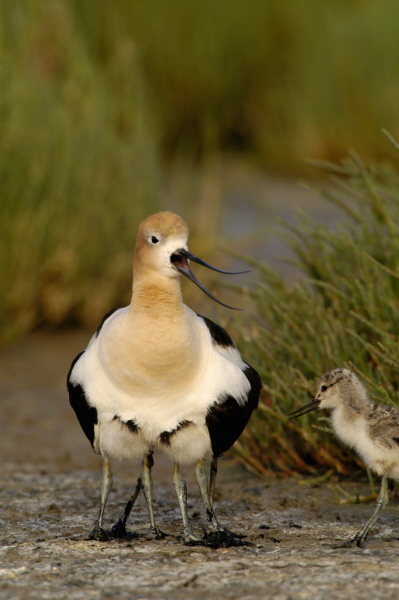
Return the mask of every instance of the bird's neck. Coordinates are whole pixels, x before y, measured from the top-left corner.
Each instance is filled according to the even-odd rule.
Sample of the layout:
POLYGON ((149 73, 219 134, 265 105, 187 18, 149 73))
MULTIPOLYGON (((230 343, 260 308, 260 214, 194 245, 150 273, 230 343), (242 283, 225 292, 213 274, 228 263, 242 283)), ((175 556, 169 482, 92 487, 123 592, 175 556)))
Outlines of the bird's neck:
POLYGON ((359 427, 360 423, 364 422, 369 404, 366 397, 360 397, 356 395, 346 394, 345 401, 334 408, 331 413, 331 420, 335 431, 347 444, 352 445, 351 438, 359 427))
POLYGON ((373 406, 373 403, 369 399, 366 391, 361 384, 356 384, 344 391, 345 404, 344 404, 349 414, 356 415, 366 415, 373 406))
POLYGON ((349 432, 358 429, 360 423, 364 423, 367 416, 373 407, 373 403, 368 398, 366 390, 360 384, 355 386, 349 386, 341 391, 343 401, 336 407, 332 410, 332 419, 335 429, 339 435, 348 435, 347 443, 350 443, 350 436, 349 432))
POLYGON ((133 283, 132 296, 130 306, 134 313, 148 316, 155 315, 159 320, 163 315, 168 316, 175 315, 182 312, 184 308, 179 278, 167 278, 155 273, 145 277, 133 274, 133 283))
POLYGON ((350 447, 357 447, 359 439, 362 435, 364 428, 365 420, 362 414, 354 410, 347 405, 342 404, 334 409, 333 410, 331 416, 331 420, 334 430, 339 438, 350 447))
POLYGON ((103 348, 104 364, 115 365, 112 375, 118 386, 132 393, 145 388, 149 391, 156 387, 160 378, 165 388, 182 384, 195 373, 198 368, 199 355, 198 334, 193 314, 182 302, 179 278, 165 280, 161 277, 153 277, 149 274, 144 278, 134 277, 132 299, 129 308, 113 325, 108 334, 107 343, 103 348))

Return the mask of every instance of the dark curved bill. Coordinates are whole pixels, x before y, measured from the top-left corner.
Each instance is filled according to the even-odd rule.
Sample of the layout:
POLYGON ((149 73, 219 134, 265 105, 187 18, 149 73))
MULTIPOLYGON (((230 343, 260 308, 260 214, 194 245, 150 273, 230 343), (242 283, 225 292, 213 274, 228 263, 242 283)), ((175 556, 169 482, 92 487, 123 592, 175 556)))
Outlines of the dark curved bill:
POLYGON ((237 272, 230 272, 221 270, 208 264, 186 250, 182 249, 175 252, 171 257, 171 261, 175 268, 194 283, 209 297, 216 302, 225 307, 234 310, 242 310, 242 309, 231 306, 221 301, 208 290, 197 278, 191 270, 188 260, 192 260, 195 262, 215 271, 226 274, 241 274, 249 271, 237 272))
POLYGON ((320 400, 316 399, 314 399, 309 402, 300 408, 295 410, 288 414, 289 420, 291 420, 304 415, 318 408, 320 404, 320 400))
POLYGON ((235 275, 249 273, 251 270, 246 270, 237 272, 233 272, 222 270, 211 265, 207 263, 198 257, 194 255, 185 249, 181 249, 177 251, 179 255, 184 256, 188 259, 212 270, 224 274, 228 274, 235 275))

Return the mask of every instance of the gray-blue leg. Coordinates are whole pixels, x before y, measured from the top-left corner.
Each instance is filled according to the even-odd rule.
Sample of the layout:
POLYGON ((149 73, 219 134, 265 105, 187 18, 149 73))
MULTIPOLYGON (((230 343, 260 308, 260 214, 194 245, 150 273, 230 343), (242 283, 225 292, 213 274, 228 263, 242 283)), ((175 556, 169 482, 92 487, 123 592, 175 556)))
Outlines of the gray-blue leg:
POLYGON ((212 494, 214 491, 214 485, 216 474, 216 463, 217 459, 213 459, 211 466, 211 484, 208 486, 208 479, 204 459, 202 459, 195 464, 195 471, 196 477, 207 514, 208 527, 205 536, 206 545, 214 547, 226 547, 246 545, 250 545, 249 542, 241 541, 244 535, 236 534, 221 526, 216 517, 213 507, 213 501, 212 494))
POLYGON ((147 535, 160 539, 164 538, 165 534, 159 529, 155 522, 153 507, 153 488, 151 472, 154 463, 153 458, 153 453, 151 452, 144 456, 141 476, 142 488, 146 501, 149 515, 150 525, 150 529, 147 535))
MULTIPOLYGON (((208 532, 222 531, 223 529, 218 522, 213 509, 213 503, 211 499, 210 491, 210 487, 208 483, 208 479, 207 474, 205 467, 205 463, 204 459, 202 459, 196 463, 195 468, 195 473, 197 481, 201 494, 202 498, 206 511, 208 523, 208 532)), ((212 477, 212 469, 211 471, 211 479, 212 477)))
POLYGON ((209 493, 210 501, 212 506, 213 506, 215 494, 216 477, 217 473, 218 463, 218 458, 213 456, 211 461, 210 468, 210 472, 209 493))
POLYGON ((197 537, 193 532, 188 516, 187 507, 187 485, 180 472, 180 468, 178 463, 174 463, 173 481, 181 512, 182 516, 184 536, 184 543, 187 545, 196 545, 204 543, 202 539, 197 537))
POLYGON ((374 524, 378 518, 379 514, 384 508, 387 504, 389 500, 388 487, 388 481, 386 476, 383 476, 381 480, 381 485, 379 495, 376 502, 376 506, 372 514, 368 520, 365 524, 356 534, 353 538, 344 543, 344 547, 348 547, 355 543, 359 547, 363 546, 369 532, 371 528, 374 524))
POLYGON ((104 541, 108 540, 109 538, 103 527, 103 521, 105 508, 112 484, 112 474, 108 457, 107 455, 102 455, 102 469, 101 484, 100 505, 98 518, 96 521, 93 529, 89 536, 89 539, 104 541))

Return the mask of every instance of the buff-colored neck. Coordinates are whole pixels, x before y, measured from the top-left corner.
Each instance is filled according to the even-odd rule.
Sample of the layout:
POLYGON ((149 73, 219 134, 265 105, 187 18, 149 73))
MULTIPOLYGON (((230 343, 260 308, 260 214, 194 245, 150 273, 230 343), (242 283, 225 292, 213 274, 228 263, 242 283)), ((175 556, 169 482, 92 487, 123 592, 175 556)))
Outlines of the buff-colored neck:
POLYGON ((158 318, 162 318, 163 315, 177 314, 183 310, 183 303, 180 282, 180 277, 172 278, 168 278, 155 271, 146 271, 145 274, 139 269, 134 269, 133 276, 133 283, 131 303, 131 309, 136 313, 151 314, 158 318))

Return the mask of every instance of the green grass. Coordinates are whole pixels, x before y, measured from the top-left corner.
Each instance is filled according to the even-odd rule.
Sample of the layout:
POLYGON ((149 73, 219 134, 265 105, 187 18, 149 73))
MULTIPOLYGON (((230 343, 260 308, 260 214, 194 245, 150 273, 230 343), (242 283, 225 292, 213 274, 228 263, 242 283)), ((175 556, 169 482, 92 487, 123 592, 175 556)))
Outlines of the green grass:
POLYGON ((342 367, 353 369, 360 377, 375 400, 399 405, 399 306, 399 173, 392 168, 375 165, 366 165, 355 155, 340 164, 324 166, 332 172, 334 185, 325 195, 342 209, 345 217, 341 225, 329 228, 302 216, 296 226, 284 226, 295 255, 294 261, 300 275, 295 283, 286 283, 276 272, 257 264, 261 280, 254 292, 257 316, 255 331, 245 345, 245 356, 258 367, 265 385, 265 393, 260 408, 238 447, 241 456, 257 471, 276 469, 288 472, 313 472, 317 465, 343 472, 353 463, 354 455, 342 448, 329 429, 326 415, 313 413, 293 421, 288 421, 286 415, 312 398, 317 389, 318 378, 328 369, 342 367))
POLYGON ((0 107, 0 288, 0 341, 7 341, 40 324, 93 323, 129 290, 131 255, 137 222, 154 208, 158 182, 158 164, 155 138, 149 122, 140 71, 132 45, 116 40, 107 57, 107 70, 102 70, 91 53, 86 36, 77 30, 76 18, 67 3, 59 2, 4 3, 0 15, 1 30, 0 107))
MULTIPOLYGON (((305 158, 336 159, 346 155, 349 148, 354 147, 364 156, 383 157, 389 152, 380 133, 383 127, 399 136, 399 118, 397 108, 399 45, 397 31, 399 4, 394 0, 368 0, 325 2, 314 0, 291 2, 276 0, 218 0, 168 0, 118 0, 112 3, 102 0, 48 0, 30 2, 26 0, 16 6, 10 1, 4 4, 3 14, 10 14, 14 29, 18 20, 40 20, 39 44, 46 38, 47 68, 58 68, 63 50, 74 52, 74 63, 84 79, 87 73, 81 66, 81 49, 87 53, 94 69, 116 85, 114 102, 118 103, 129 85, 127 61, 131 60, 139 65, 146 91, 147 107, 156 130, 162 156, 170 159, 181 154, 195 159, 213 152, 230 151, 249 153, 253 159, 269 169, 278 169, 284 172, 301 170, 305 158), (44 35, 47 25, 64 28, 63 44, 58 43, 56 34, 44 35)), ((3 28, 10 39, 15 33, 6 24, 3 28)), ((130 121, 126 110, 121 120, 130 121)))
POLYGON ((210 172, 202 169, 221 153, 237 152, 268 169, 289 173, 301 170, 305 158, 331 159, 346 154, 348 146, 356 146, 363 156, 387 156, 390 152, 381 131, 382 126, 399 136, 399 114, 397 110, 397 84, 399 4, 393 0, 323 3, 318 0, 287 2, 279 0, 203 0, 117 0, 111 3, 104 0, 4 0, 0 8, 0 281, 0 342, 9 340, 41 324, 94 324, 107 308, 125 302, 129 293, 131 256, 134 233, 141 217, 164 207, 162 168, 180 168, 189 174, 195 163, 203 189, 200 203, 189 185, 179 198, 167 198, 168 206, 182 212, 202 235, 216 227, 223 208, 210 172))
MULTIPOLYGON (((399 118, 397 107, 399 44, 398 40, 399 4, 393 0, 367 0, 327 2, 312 0, 290 2, 278 0, 204 0, 200 2, 192 0, 118 2, 116 10, 112 4, 112 11, 123 13, 123 32, 135 40, 158 128, 163 155, 168 157, 181 153, 195 157, 222 150, 249 153, 253 159, 269 169, 298 172, 306 158, 336 159, 346 155, 349 149, 355 147, 363 156, 382 157, 389 153, 380 130, 384 127, 399 136, 399 118)), ((95 6, 102 6, 103 21, 110 18, 110 3, 86 2, 85 22, 90 20, 95 6)))

